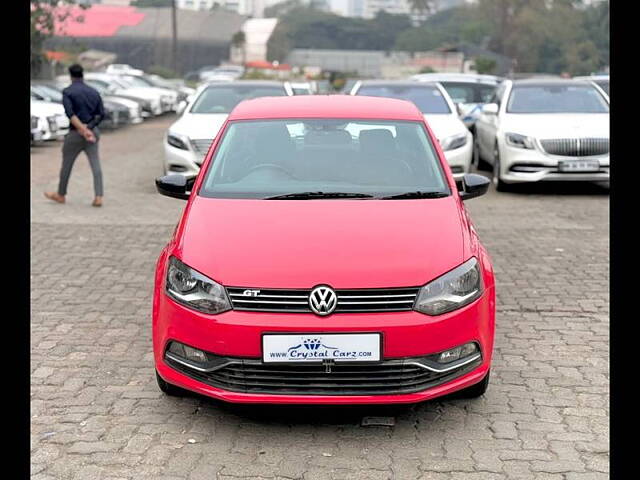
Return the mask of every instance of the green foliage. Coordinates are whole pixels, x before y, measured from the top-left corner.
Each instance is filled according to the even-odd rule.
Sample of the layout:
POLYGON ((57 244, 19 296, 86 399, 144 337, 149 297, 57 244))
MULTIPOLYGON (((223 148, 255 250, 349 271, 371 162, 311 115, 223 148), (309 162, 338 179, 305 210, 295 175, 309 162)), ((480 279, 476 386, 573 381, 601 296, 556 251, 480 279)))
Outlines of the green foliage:
POLYGON ((497 63, 494 59, 489 58, 480 56, 475 59, 474 63, 476 72, 480 74, 490 74, 494 73, 497 63))
MULTIPOLYGON (((44 48, 45 41, 53 35, 56 24, 63 22, 71 17, 71 7, 76 5, 76 0, 30 0, 30 7, 31 12, 30 19, 30 41, 31 47, 30 56, 31 72, 36 77, 44 67, 47 62, 45 55, 44 48)), ((75 21, 82 21, 82 16, 75 17, 75 21)), ((87 5, 79 5, 81 8, 86 9, 87 5)))
POLYGON ((267 59, 283 61, 291 48, 345 49, 364 50, 390 50, 394 44, 396 36, 402 31, 411 28, 410 19, 405 15, 394 15, 379 11, 374 19, 368 20, 344 17, 305 6, 293 6, 281 18, 268 43, 267 59))
POLYGON ((429 66, 424 66, 426 67, 422 67, 419 71, 419 73, 436 73, 436 70, 429 66))
POLYGON ((472 7, 460 7, 445 10, 431 16, 419 27, 406 30, 398 35, 395 44, 396 49, 414 52, 421 51, 429 51, 447 44, 470 43, 479 45, 490 32, 488 23, 478 14, 476 9, 472 7))

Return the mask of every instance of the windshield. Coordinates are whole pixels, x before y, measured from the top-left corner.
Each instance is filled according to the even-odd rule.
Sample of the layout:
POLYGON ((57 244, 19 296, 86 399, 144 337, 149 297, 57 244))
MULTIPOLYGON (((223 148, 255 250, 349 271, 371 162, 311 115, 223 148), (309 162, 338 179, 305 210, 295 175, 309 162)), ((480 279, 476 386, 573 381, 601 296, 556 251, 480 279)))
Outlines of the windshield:
POLYGON ((303 192, 343 193, 369 195, 377 197, 409 192, 430 192, 449 193, 438 158, 422 124, 417 122, 337 119, 293 119, 289 120, 240 121, 229 123, 207 172, 200 192, 202 196, 222 198, 261 198, 303 192))
POLYGON ((54 88, 44 85, 34 85, 31 87, 33 91, 41 96, 47 97, 51 99, 52 101, 57 102, 62 102, 62 93, 54 88))
POLYGON ((206 89, 201 93, 192 106, 190 113, 200 114, 229 113, 239 103, 243 100, 260 97, 273 96, 287 96, 284 87, 278 86, 252 85, 226 85, 222 86, 213 86, 206 89))
POLYGON ((140 77, 136 76, 124 76, 126 77, 121 77, 122 79, 123 80, 136 87, 153 87, 154 85, 150 82, 140 77))
POLYGON ((608 95, 610 94, 609 89, 609 80, 597 80, 593 82, 595 83, 608 95))
POLYGON ((454 102, 467 104, 474 103, 488 103, 488 102, 496 88, 496 85, 459 82, 450 82, 440 82, 454 102))
POLYGON ((356 94, 377 97, 385 97, 406 100, 413 102, 423 114, 448 114, 452 112, 441 92, 438 88, 429 86, 410 86, 388 85, 384 86, 380 85, 364 85, 358 89, 356 94))
POLYGON ((587 85, 528 85, 524 86, 514 86, 507 105, 507 113, 609 113, 609 107, 602 95, 594 87, 587 85))

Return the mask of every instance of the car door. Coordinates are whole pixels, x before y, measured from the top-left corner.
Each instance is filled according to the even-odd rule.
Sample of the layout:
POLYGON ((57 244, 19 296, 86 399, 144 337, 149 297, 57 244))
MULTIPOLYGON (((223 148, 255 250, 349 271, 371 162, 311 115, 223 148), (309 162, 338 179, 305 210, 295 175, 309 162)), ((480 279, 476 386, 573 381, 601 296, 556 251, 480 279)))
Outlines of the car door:
POLYGON ((486 160, 493 163, 493 156, 494 148, 499 121, 502 102, 506 89, 506 84, 502 83, 496 90, 493 96, 488 103, 494 103, 498 105, 498 114, 489 114, 482 112, 476 126, 476 133, 478 136, 478 144, 481 156, 486 160))

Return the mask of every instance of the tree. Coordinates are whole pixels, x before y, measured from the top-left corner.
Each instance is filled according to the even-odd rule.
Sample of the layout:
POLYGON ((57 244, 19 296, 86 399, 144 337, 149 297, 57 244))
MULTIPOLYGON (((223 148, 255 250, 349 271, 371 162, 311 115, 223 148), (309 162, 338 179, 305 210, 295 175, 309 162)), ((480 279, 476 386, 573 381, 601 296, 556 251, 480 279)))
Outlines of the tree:
MULTIPOLYGON (((37 76, 41 71, 47 61, 45 55, 44 47, 46 40, 54 35, 56 26, 60 26, 67 20, 71 18, 75 21, 83 21, 83 15, 76 15, 74 18, 72 9, 76 4, 76 0, 31 0, 30 3, 31 14, 30 19, 31 23, 30 38, 31 47, 30 58, 31 69, 32 75, 37 76)), ((86 5, 80 4, 79 7, 83 9, 90 8, 86 5)))
POLYGON ((436 6, 437 0, 408 0, 409 5, 411 11, 421 15, 433 13, 436 6))
POLYGON ((480 74, 492 74, 497 66, 497 62, 493 59, 485 57, 480 56, 475 59, 474 63, 476 72, 480 74))

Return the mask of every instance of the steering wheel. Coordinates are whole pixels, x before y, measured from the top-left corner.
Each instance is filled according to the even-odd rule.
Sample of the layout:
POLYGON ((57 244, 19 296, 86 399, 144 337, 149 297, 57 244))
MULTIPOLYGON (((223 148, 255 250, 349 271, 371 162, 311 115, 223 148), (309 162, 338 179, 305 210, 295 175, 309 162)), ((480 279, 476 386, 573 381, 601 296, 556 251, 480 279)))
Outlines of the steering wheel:
POLYGON ((276 164, 259 164, 249 169, 249 170, 247 174, 248 175, 252 173, 257 170, 262 169, 268 168, 269 169, 276 169, 286 174, 286 175, 291 178, 295 178, 294 177, 288 170, 281 166, 276 164))

